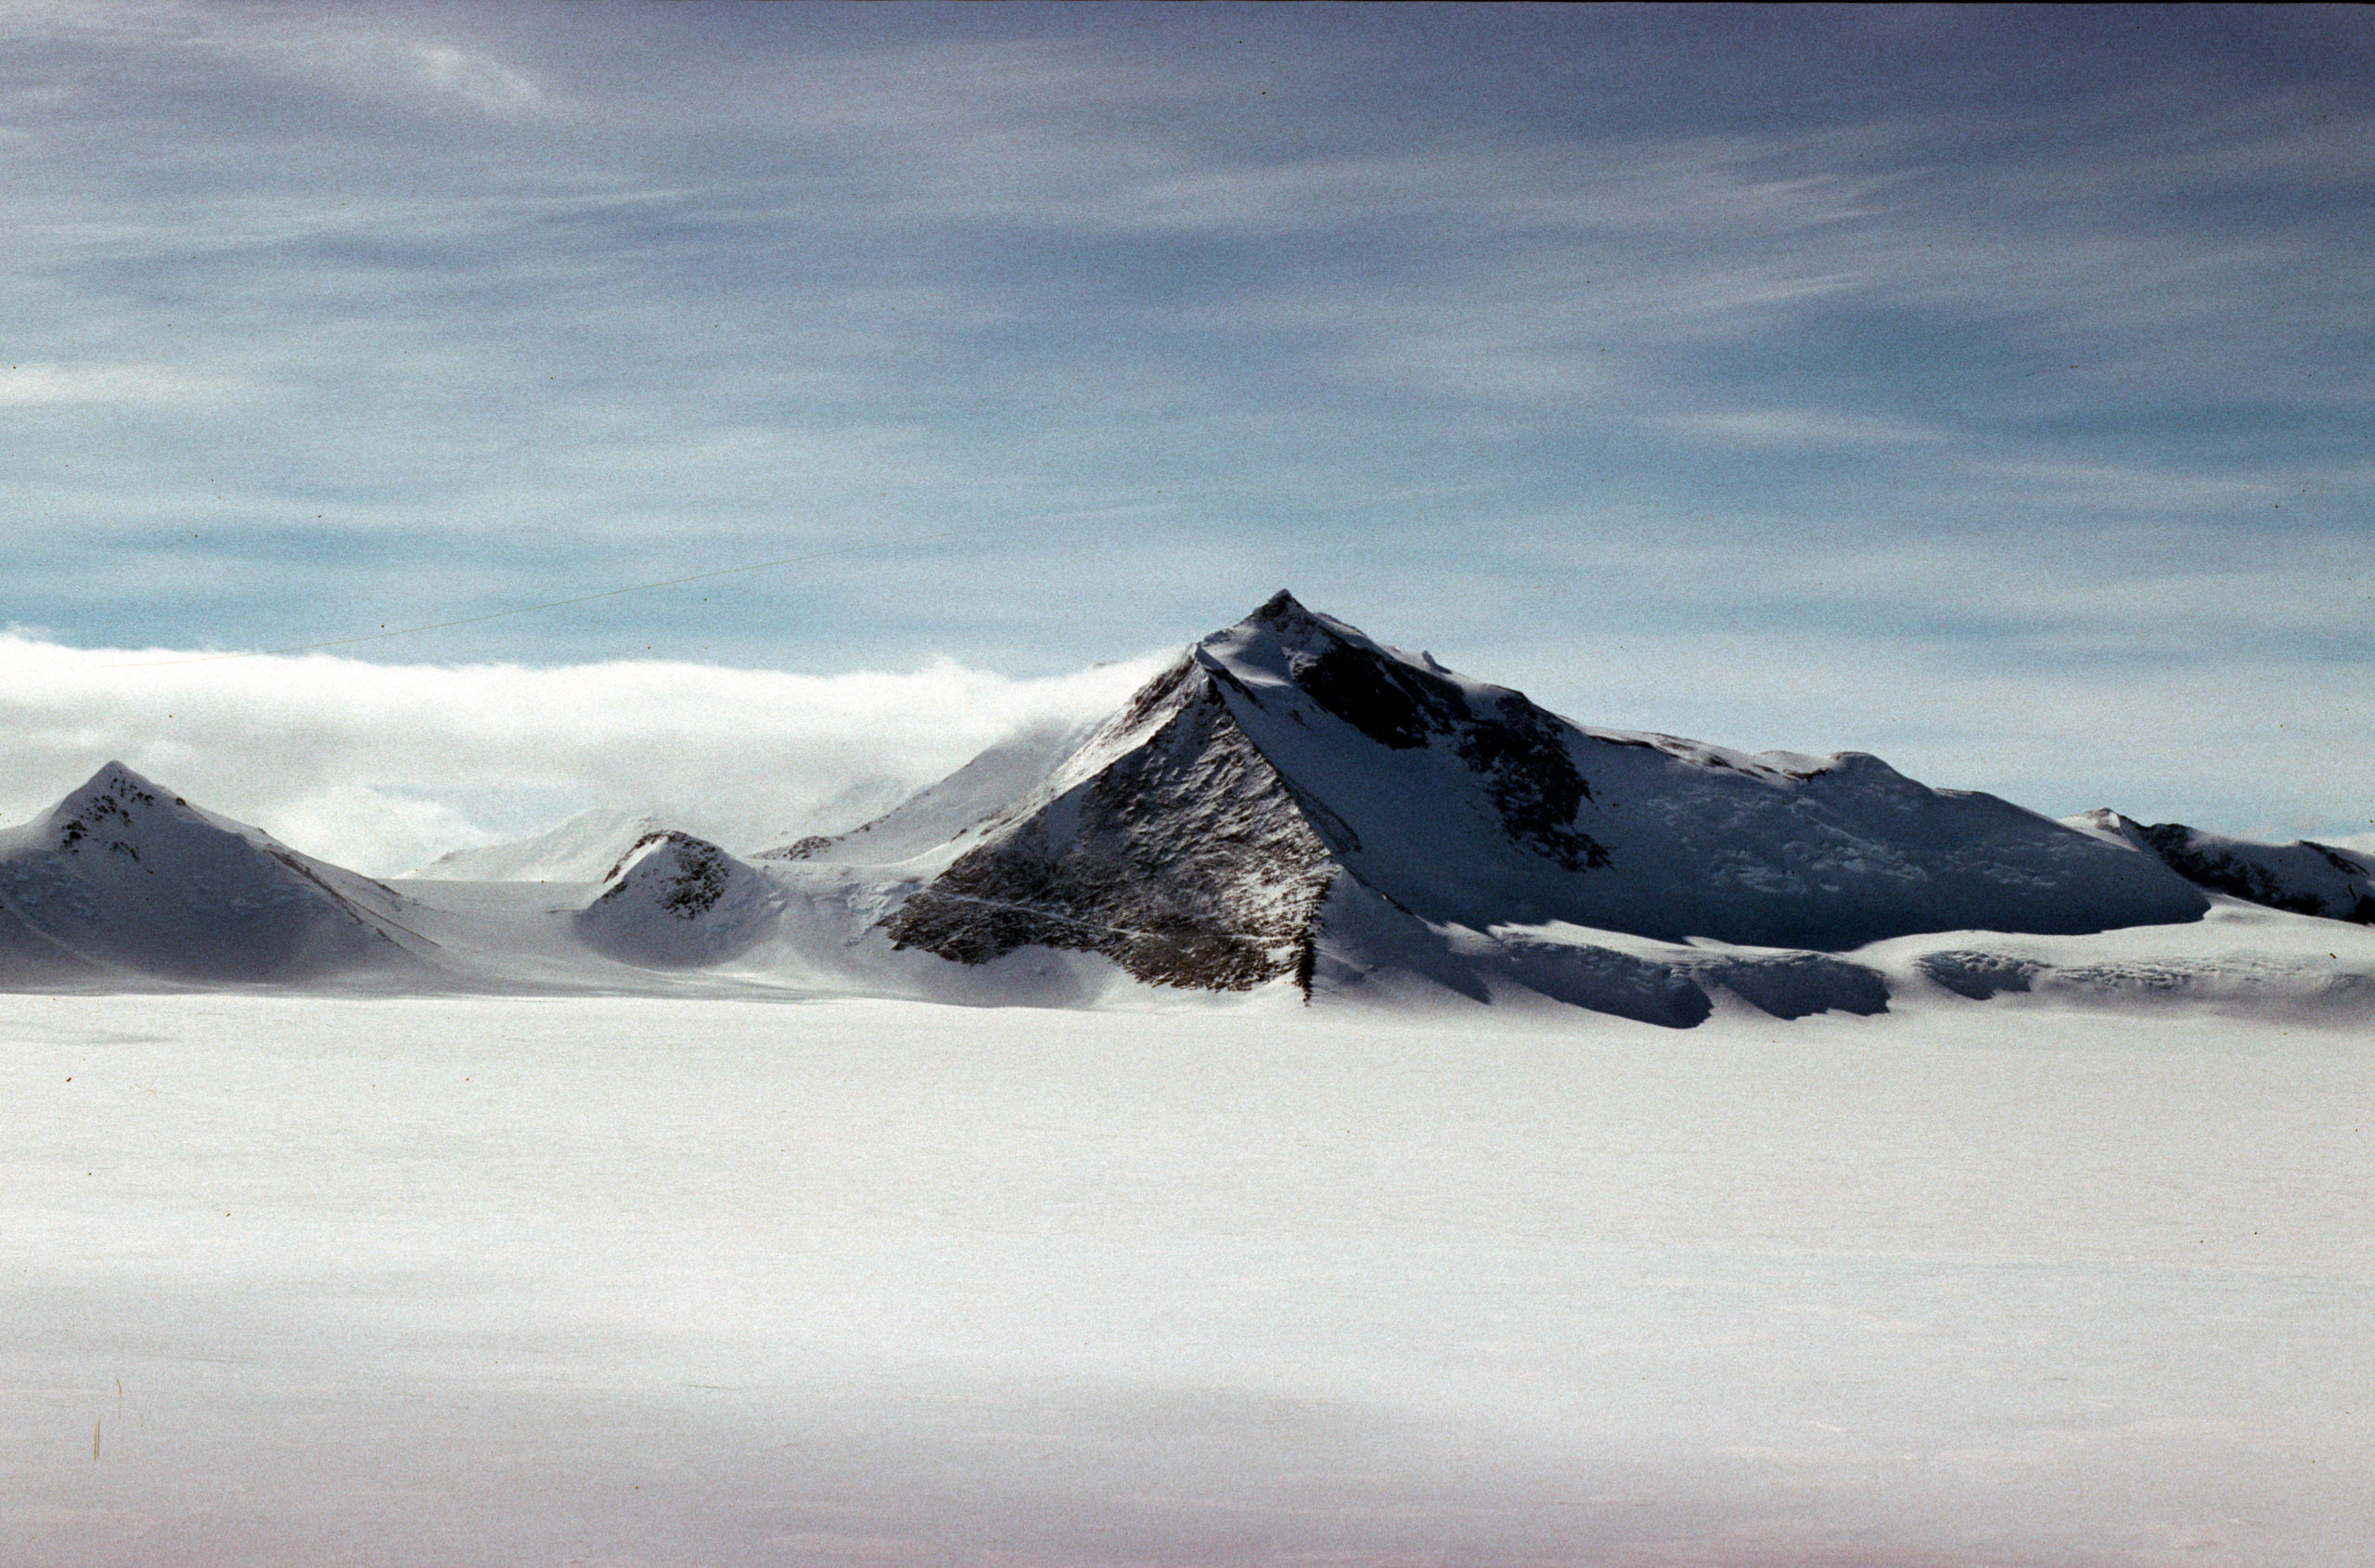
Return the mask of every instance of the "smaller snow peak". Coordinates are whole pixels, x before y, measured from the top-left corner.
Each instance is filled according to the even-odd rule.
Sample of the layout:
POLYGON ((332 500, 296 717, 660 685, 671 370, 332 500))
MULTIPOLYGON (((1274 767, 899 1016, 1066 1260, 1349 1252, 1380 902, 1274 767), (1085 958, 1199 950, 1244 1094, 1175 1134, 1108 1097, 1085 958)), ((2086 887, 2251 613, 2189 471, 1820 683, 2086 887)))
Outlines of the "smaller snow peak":
POLYGON ((653 899, 663 912, 681 919, 693 919, 716 904, 725 889, 731 862, 724 851, 707 842, 673 829, 648 833, 627 851, 605 880, 604 901, 631 895, 630 889, 638 889, 653 899))
POLYGON ((674 829, 648 834, 614 868, 603 891, 572 918, 579 938, 598 952, 630 964, 661 968, 699 967, 723 962, 741 953, 764 937, 781 906, 766 876, 706 841, 674 829))
POLYGON ((136 845, 124 835, 138 833, 136 824, 152 815, 165 799, 186 813, 186 803, 119 762, 109 761, 55 808, 49 818, 58 850, 78 855, 87 841, 136 862, 140 858, 136 845))

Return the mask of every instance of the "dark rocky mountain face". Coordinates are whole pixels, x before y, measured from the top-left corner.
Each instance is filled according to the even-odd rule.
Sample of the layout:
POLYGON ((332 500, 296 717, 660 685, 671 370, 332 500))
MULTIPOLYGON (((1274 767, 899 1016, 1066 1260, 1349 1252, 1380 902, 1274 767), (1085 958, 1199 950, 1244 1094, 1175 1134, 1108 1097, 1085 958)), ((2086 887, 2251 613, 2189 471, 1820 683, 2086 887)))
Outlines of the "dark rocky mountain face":
POLYGON ((1239 990, 1309 969, 1313 927, 1336 868, 1290 788, 1239 728, 1205 670, 1185 659, 1148 686, 1086 750, 1101 766, 1032 805, 1009 829, 964 855, 904 905, 884 928, 898 947, 920 947, 960 962, 979 963, 1033 945, 1100 953, 1143 981, 1196 989, 1239 990))
POLYGON ((726 888, 731 859, 720 847, 678 830, 650 831, 635 841, 604 876, 605 890, 597 900, 621 901, 641 894, 660 913, 690 921, 716 906, 726 888), (647 886, 631 883, 623 874, 646 851, 660 850, 647 886))
POLYGON ((2227 838, 2176 823, 2146 825, 2112 811, 2090 813, 2088 819, 2099 830, 2125 839, 2196 885, 2245 901, 2297 914, 2375 926, 2375 859, 2306 840, 2284 845, 2227 838))
POLYGON ((1592 793, 1565 745, 1567 726, 1515 691, 1500 693, 1479 712, 1461 687, 1440 674, 1341 638, 1283 593, 1256 611, 1249 623, 1269 626, 1318 649, 1290 656, 1290 678, 1318 706, 1384 747, 1415 750, 1441 737, 1476 774, 1510 836, 1573 873, 1608 865, 1608 849, 1573 826, 1577 811, 1592 793))

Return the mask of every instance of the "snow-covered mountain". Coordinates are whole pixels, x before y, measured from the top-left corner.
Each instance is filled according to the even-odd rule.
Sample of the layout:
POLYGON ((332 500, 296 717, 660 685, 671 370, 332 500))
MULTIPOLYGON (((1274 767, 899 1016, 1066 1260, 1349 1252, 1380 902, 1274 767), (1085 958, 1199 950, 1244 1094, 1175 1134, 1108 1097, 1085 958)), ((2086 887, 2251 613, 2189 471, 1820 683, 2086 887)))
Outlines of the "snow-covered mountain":
POLYGON ((2111 809, 2097 809, 2067 821, 2110 842, 2126 844, 2154 857, 2200 887, 2276 909, 2375 926, 2375 856, 2306 840, 2283 845, 2226 837, 2179 824, 2145 825, 2111 809))
POLYGON ((693 967, 719 963, 735 957, 761 939, 782 904, 782 894, 764 875, 710 842, 680 832, 658 829, 633 844, 606 873, 601 892, 575 916, 575 929, 587 945, 620 961, 660 968, 693 967))
POLYGON ((411 928, 406 901, 381 884, 294 851, 258 829, 206 812, 112 761, 39 820, 0 833, 0 975, 21 984, 122 973, 195 983, 302 983, 353 971, 407 970, 429 945, 411 928))
POLYGON ((965 833, 969 844, 887 920, 896 944, 973 963, 1030 945, 1098 951, 1145 981, 1235 989, 1293 974, 1308 984, 1326 963, 1354 973, 1380 961, 1409 962, 1424 942, 1396 925, 1481 933, 1563 925, 1678 944, 1695 938, 1765 948, 1842 949, 1906 933, 1970 929, 2064 934, 2200 919, 2209 906, 2197 889, 2163 866, 1989 795, 1929 789, 1867 754, 1753 756, 1666 736, 1585 729, 1503 689, 1390 649, 1280 593, 1241 623, 1196 645, 1030 790, 965 833))
POLYGON ((651 813, 597 808, 580 814, 548 831, 516 841, 452 852, 408 874, 412 880, 548 882, 595 881, 601 880, 628 850, 652 833, 666 830, 666 825, 651 813))
POLYGON ((2099 814, 2060 824, 1991 796, 1928 788, 1868 755, 1748 754, 1666 736, 1587 728, 1278 597, 1200 642, 1100 725, 1017 735, 864 827, 740 860, 716 844, 628 813, 589 814, 535 841, 454 856, 392 888, 309 858, 111 764, 40 821, 0 834, 0 987, 352 980, 430 989, 861 996, 1056 1007, 1376 1004, 1571 1007, 1677 1028, 1740 1008, 1779 1018, 1909 1006, 2158 1006, 2174 997, 2305 1018, 2360 1017, 2375 1004, 2375 934, 2301 914, 2369 919, 2365 858, 2321 845, 2263 846, 2099 814))

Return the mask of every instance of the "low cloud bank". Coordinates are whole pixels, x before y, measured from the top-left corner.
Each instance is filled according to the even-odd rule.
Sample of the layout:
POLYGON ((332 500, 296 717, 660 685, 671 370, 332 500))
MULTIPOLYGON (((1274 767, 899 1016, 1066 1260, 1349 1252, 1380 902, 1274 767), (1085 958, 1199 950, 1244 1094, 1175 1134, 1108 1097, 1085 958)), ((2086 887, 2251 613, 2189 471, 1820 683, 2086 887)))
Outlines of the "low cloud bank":
POLYGON ((796 832, 846 827, 962 763, 985 745, 1027 725, 1097 717, 1154 671, 1154 656, 1045 679, 1016 680, 943 661, 910 673, 862 672, 820 676, 658 661, 547 667, 388 665, 325 655, 169 662, 199 655, 69 648, 19 635, 0 636, 0 728, 11 742, 0 764, 0 812, 13 824, 44 808, 112 756, 214 810, 257 824, 304 851, 378 875, 400 874, 444 852, 536 831, 593 805, 649 808, 736 847, 756 847, 796 832))

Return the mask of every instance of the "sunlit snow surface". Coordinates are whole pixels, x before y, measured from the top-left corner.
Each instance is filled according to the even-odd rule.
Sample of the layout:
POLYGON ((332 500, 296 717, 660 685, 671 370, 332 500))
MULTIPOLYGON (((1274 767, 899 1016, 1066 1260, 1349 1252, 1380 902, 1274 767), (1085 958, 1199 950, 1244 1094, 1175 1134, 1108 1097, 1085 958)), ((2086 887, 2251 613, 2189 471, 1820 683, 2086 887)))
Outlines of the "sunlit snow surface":
POLYGON ((1886 1016, 1764 1020, 1734 1009, 1688 1032, 1577 1012, 1303 1010, 1283 994, 1235 1009, 1084 1013, 870 1001, 587 997, 327 999, 236 994, 0 998, 9 1057, 0 1559, 20 1565, 1003 1563, 2345 1564, 2375 1562, 2374 1049, 2362 1016, 2251 1022, 2209 1009, 1904 992, 1886 1016))

